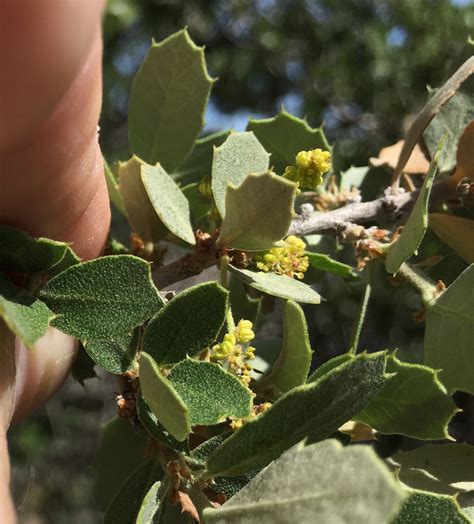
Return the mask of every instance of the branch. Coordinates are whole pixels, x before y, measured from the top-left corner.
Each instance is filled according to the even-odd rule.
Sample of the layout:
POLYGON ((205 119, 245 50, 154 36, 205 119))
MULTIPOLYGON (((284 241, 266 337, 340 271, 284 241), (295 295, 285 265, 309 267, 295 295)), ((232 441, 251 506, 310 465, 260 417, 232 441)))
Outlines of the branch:
MULTIPOLYGON (((395 221, 403 213, 410 211, 416 201, 419 191, 400 193, 396 195, 388 194, 370 202, 354 203, 328 212, 315 212, 308 215, 300 215, 293 220, 288 233, 290 235, 302 236, 319 233, 326 233, 339 234, 351 223, 363 224, 369 222, 375 222, 379 223, 395 221)), ((456 188, 451 187, 448 179, 433 185, 430 202, 444 200, 456 194, 456 188)))

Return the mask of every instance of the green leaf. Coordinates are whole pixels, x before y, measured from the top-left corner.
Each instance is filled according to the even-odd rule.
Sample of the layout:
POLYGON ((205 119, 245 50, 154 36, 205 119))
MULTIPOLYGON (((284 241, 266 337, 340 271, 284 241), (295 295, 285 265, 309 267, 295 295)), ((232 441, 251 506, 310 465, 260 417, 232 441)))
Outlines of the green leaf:
POLYGON ((7 226, 0 226, 0 271, 20 271, 28 273, 43 272, 50 270, 59 264, 65 256, 69 247, 68 244, 44 238, 33 238, 21 230, 7 226))
POLYGON ((426 145, 433 159, 440 140, 447 134, 446 142, 442 152, 439 158, 439 168, 441 172, 451 171, 456 165, 456 156, 459 139, 466 126, 474 119, 474 105, 472 95, 471 96, 459 90, 451 100, 447 102, 425 130, 423 137, 426 145))
POLYGON ((35 342, 45 334, 50 323, 54 317, 53 312, 49 309, 45 303, 12 284, 9 279, 0 272, 0 316, 12 332, 20 338, 28 347, 32 347, 35 342))
POLYGON ((316 269, 323 271, 332 273, 340 276, 346 278, 354 278, 358 276, 355 272, 353 267, 349 265, 340 262, 333 259, 329 255, 306 251, 304 255, 308 257, 308 259, 310 266, 316 269))
POLYGON ((212 168, 212 189, 215 202, 221 216, 225 218, 226 204, 226 195, 227 189, 230 185, 234 187, 241 185, 248 175, 252 173, 261 173, 267 171, 269 166, 269 155, 251 132, 243 132, 239 133, 231 133, 222 145, 214 149, 212 168))
POLYGON ((137 400, 137 415, 140 421, 146 430, 150 435, 154 439, 164 444, 171 449, 185 452, 189 452, 187 441, 181 442, 173 438, 164 428, 155 415, 151 410, 141 394, 139 394, 137 400))
POLYGON ((385 353, 359 355, 352 360, 332 370, 315 382, 295 388, 278 399, 270 408, 255 419, 249 421, 224 442, 208 460, 207 467, 209 475, 237 476, 262 467, 279 456, 284 451, 310 434, 313 441, 325 439, 356 414, 380 391, 387 379, 384 373, 385 363, 385 353))
POLYGON ((115 416, 104 426, 101 443, 98 451, 95 466, 97 473, 97 499, 101 509, 106 509, 122 484, 144 459, 145 448, 148 440, 145 434, 139 432, 129 421, 115 416))
POLYGON ((438 146, 437 151, 432 161, 428 172, 425 178, 415 204, 398 240, 390 248, 387 255, 385 265, 387 272, 392 274, 396 274, 404 262, 414 254, 416 254, 428 226, 428 206, 430 194, 434 179, 437 171, 439 155, 443 146, 442 141, 438 146))
POLYGON ((163 238, 168 232, 166 227, 159 218, 151 202, 143 183, 141 173, 144 162, 134 155, 128 162, 119 164, 119 190, 122 197, 124 207, 130 224, 133 230, 146 242, 155 242, 163 238))
POLYGON ((215 341, 223 325, 228 306, 228 292, 216 282, 206 282, 192 287, 181 293, 167 303, 148 324, 145 330, 143 340, 143 350, 148 353, 160 364, 171 364, 197 354, 215 341))
POLYGON ((104 524, 128 524, 135 523, 145 498, 157 480, 161 480, 162 472, 160 466, 156 465, 152 460, 148 460, 140 465, 126 480, 117 493, 108 508, 104 518, 104 524))
POLYGON ((404 503, 399 514, 398 514, 391 524, 411 524, 418 523, 441 524, 468 524, 471 522, 463 512, 454 498, 446 495, 438 495, 421 491, 409 490, 410 497, 404 503))
POLYGON ((424 344, 424 363, 435 369, 441 369, 439 377, 450 393, 456 389, 474 394, 474 359, 472 355, 472 343, 474 335, 474 265, 470 265, 437 299, 427 310, 424 344))
POLYGON ((184 441, 191 431, 191 421, 188 408, 168 379, 162 374, 152 357, 143 351, 140 357, 140 382, 142 395, 148 405, 158 420, 163 426, 173 437, 179 441, 184 441))
POLYGON ((342 447, 336 440, 328 440, 317 444, 304 447, 300 444, 292 448, 261 472, 219 509, 205 509, 204 514, 206 524, 242 524, 251 522, 272 523, 306 523, 317 522, 326 523, 377 524, 387 522, 397 513, 405 494, 373 451, 367 447, 342 447))
POLYGON ((223 370, 219 365, 212 363, 187 359, 173 367, 168 379, 187 406, 192 425, 212 425, 220 423, 228 417, 244 418, 250 415, 252 407, 252 393, 238 378, 223 370))
POLYGON ((308 383, 314 382, 320 378, 333 369, 337 367, 354 358, 351 354, 345 353, 346 354, 339 355, 325 362, 320 366, 308 377, 307 382, 308 383))
POLYGON ((389 459, 399 470, 396 475, 400 481, 411 488, 451 495, 462 492, 474 490, 474 447, 464 443, 449 443, 440 445, 428 444, 409 451, 398 452, 389 459))
POLYGON ((228 131, 220 131, 196 140, 193 148, 191 152, 180 166, 174 171, 170 172, 170 176, 181 186, 193 183, 197 183, 205 177, 211 175, 214 147, 220 146, 231 133, 228 131))
POLYGON ((197 138, 204 121, 204 114, 213 81, 207 73, 203 49, 196 46, 192 41, 186 29, 172 35, 159 43, 153 42, 141 66, 134 79, 130 95, 128 117, 129 140, 132 151, 151 165, 160 162, 167 171, 171 172, 179 166, 191 150, 197 138))
POLYGON ((164 508, 164 500, 168 490, 166 483, 157 480, 150 488, 143 499, 138 515, 136 519, 136 524, 158 524, 164 508))
POLYGON ((290 226, 293 213, 293 204, 295 196, 296 186, 291 182, 270 172, 260 174, 249 174, 238 187, 228 186, 226 196, 226 213, 222 226, 218 244, 224 247, 230 247, 245 251, 262 251, 270 248, 285 236, 290 226))
POLYGON ((252 131, 260 142, 271 155, 271 164, 277 173, 282 174, 286 167, 295 163, 295 156, 299 151, 320 148, 324 150, 331 150, 323 131, 322 127, 315 129, 310 127, 306 121, 298 118, 283 110, 273 118, 256 120, 250 118, 247 128, 248 131, 252 131))
POLYGON ((156 213, 159 217, 161 221, 171 233, 188 243, 194 245, 195 239, 193 230, 190 219, 190 213, 189 202, 183 193, 172 179, 160 165, 152 166, 143 164, 141 167, 141 178, 151 203, 156 213))
POLYGON ((354 187, 356 188, 360 188, 364 182, 366 177, 369 173, 372 167, 366 166, 359 167, 351 166, 349 169, 341 173, 341 181, 340 185, 342 190, 349 190, 354 187))
POLYGON ((66 333, 83 340, 111 338, 127 333, 148 319, 164 305, 151 279, 150 265, 141 259, 128 255, 118 255, 103 257, 73 266, 51 279, 40 291, 40 296, 57 316, 51 324, 66 333))
POLYGON ((239 269, 229 265, 231 270, 245 282, 253 288, 270 295, 289 300, 293 300, 299 302, 313 304, 319 304, 321 300, 320 295, 310 287, 302 282, 284 275, 280 275, 270 272, 266 273, 262 272, 257 272, 244 269, 239 269))
POLYGON ((201 194, 199 190, 199 184, 198 182, 192 183, 182 188, 182 192, 188 201, 191 215, 195 222, 196 223, 204 220, 211 209, 213 202, 212 198, 207 197, 201 194))
POLYGON ((369 425, 381 433, 392 434, 399 434, 422 440, 428 440, 449 438, 447 425, 458 409, 443 385, 437 378, 437 372, 426 366, 402 362, 393 355, 389 355, 387 359, 386 372, 397 374, 389 380, 382 390, 365 408, 363 412, 357 415, 354 419, 369 425))
POLYGON ((128 372, 137 368, 137 364, 135 357, 138 349, 139 337, 139 330, 134 330, 133 332, 120 335, 114 338, 106 339, 98 339, 84 342, 84 347, 86 351, 96 364, 100 366, 105 370, 113 374, 123 374, 128 372))
POLYGON ((292 301, 287 301, 284 308, 283 315, 283 330, 284 334, 282 347, 279 355, 269 375, 258 381, 253 389, 258 393, 260 392, 265 395, 267 391, 273 396, 272 392, 285 393, 298 386, 305 383, 310 368, 312 357, 312 352, 309 340, 308 330, 303 310, 298 304, 292 301))
POLYGON ((261 306, 261 298, 254 298, 248 295, 245 284, 234 273, 228 273, 228 280, 229 298, 233 315, 237 319, 246 319, 255 322, 261 306))
POLYGON ((121 194, 120 193, 118 183, 108 164, 104 158, 104 173, 106 181, 109 198, 112 203, 120 213, 121 213, 125 216, 127 215, 124 206, 121 194))

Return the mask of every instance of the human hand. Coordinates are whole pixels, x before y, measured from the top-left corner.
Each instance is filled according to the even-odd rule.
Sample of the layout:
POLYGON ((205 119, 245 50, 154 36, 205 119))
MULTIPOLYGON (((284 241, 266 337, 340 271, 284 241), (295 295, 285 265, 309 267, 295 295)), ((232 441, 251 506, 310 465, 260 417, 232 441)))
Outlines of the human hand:
MULTIPOLYGON (((22 228, 34 236, 44 236, 73 243, 75 252, 83 258, 93 258, 100 254, 106 239, 110 217, 109 203, 98 142, 97 127, 101 102, 101 43, 100 20, 104 0, 4 0, 0 5, 0 129, 0 223, 22 228)), ((5 434, 11 422, 24 416, 47 399, 61 385, 68 373, 75 354, 76 344, 72 339, 52 329, 30 350, 10 335, 3 334, 0 328, 0 521, 6 524, 15 520, 9 493, 9 463, 5 434)))

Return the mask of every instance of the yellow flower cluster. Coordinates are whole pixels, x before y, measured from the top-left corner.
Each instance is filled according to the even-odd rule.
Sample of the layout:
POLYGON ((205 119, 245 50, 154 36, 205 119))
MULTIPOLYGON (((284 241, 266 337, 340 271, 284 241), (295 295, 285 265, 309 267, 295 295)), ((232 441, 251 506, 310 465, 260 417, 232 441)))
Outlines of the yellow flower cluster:
POLYGON ((297 183, 300 188, 315 190, 323 181, 323 175, 331 169, 331 153, 318 148, 310 151, 301 151, 295 156, 296 165, 286 167, 283 177, 297 183))
POLYGON ((199 182, 198 186, 198 190, 201 195, 208 198, 213 198, 213 196, 211 184, 211 178, 208 176, 206 176, 199 182))
POLYGON ((247 362, 255 357, 254 353, 255 348, 247 345, 255 336, 253 329, 253 325, 251 321, 241 319, 232 333, 225 334, 223 341, 219 344, 213 346, 211 352, 211 360, 221 361, 222 364, 227 366, 227 371, 237 376, 247 387, 251 380, 250 373, 253 367, 247 362))
POLYGON ((282 275, 286 275, 293 278, 303 279, 305 273, 309 266, 308 257, 304 255, 306 246, 305 242, 296 236, 290 235, 284 241, 285 246, 279 247, 275 247, 267 252, 256 257, 257 263, 257 268, 265 272, 271 271, 282 275))

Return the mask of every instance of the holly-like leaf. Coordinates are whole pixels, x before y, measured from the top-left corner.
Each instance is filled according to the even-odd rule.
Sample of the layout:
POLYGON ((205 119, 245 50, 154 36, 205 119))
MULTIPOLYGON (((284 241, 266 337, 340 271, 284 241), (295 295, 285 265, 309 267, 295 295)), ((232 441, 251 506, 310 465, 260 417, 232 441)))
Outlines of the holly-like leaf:
POLYGON ((161 221, 171 233, 188 243, 194 245, 195 239, 190 219, 190 212, 189 203, 184 194, 160 165, 152 166, 145 164, 141 166, 141 178, 151 203, 156 213, 161 221))
POLYGON ((267 171, 269 164, 269 155, 251 131, 250 132, 231 133, 222 145, 214 149, 212 168, 212 189, 216 205, 221 216, 224 217, 226 209, 226 196, 227 188, 231 185, 235 187, 239 186, 250 173, 261 173, 267 171))
POLYGON ((416 253, 428 226, 428 205, 431 189, 438 167, 438 161, 443 145, 441 141, 432 161, 415 204, 399 238, 389 250, 386 259, 385 266, 388 273, 396 274, 403 263, 414 254, 416 253))
POLYGON ((474 394, 474 357, 472 349, 472 343, 474 336, 474 266, 470 265, 427 310, 424 346, 424 363, 434 369, 441 369, 439 377, 450 393, 456 389, 474 394))
POLYGON ((71 267, 50 280, 40 291, 40 297, 57 316, 52 322, 54 326, 66 333, 83 340, 113 338, 128 332, 150 318, 164 305, 151 279, 150 265, 141 259, 128 255, 116 255, 103 257, 71 267))
POLYGON ((308 383, 314 382, 320 378, 331 370, 350 360, 355 357, 351 354, 345 353, 346 354, 339 355, 325 362, 320 366, 308 377, 307 382, 308 383))
POLYGON ((412 450, 397 453, 390 458, 390 462, 398 468, 397 477, 402 483, 411 488, 434 492, 441 494, 455 495, 457 493, 470 491, 474 490, 474 447, 464 443, 449 443, 440 445, 428 444, 412 450))
POLYGON ((95 468, 97 472, 97 499, 101 509, 106 509, 121 486, 129 476, 143 461, 147 438, 145 434, 140 432, 126 419, 114 417, 103 428, 102 438, 95 462, 95 468))
POLYGON ((344 447, 335 440, 328 440, 305 447, 300 444, 292 448, 261 472, 219 509, 204 509, 205 522, 211 524, 243 524, 247 522, 299 522, 304 523, 317 522, 326 523, 335 522, 357 524, 391 522, 391 518, 397 513, 404 498, 404 493, 373 451, 367 447, 344 447))
POLYGON ((429 225, 435 232, 439 238, 456 252, 462 258, 469 263, 474 263, 474 220, 471 220, 457 216, 438 213, 431 213, 429 216, 429 225))
POLYGON ((135 357, 138 349, 139 337, 139 331, 135 329, 132 333, 128 333, 109 339, 98 339, 84 342, 84 346, 85 350, 95 363, 110 373, 115 374, 123 374, 137 368, 137 364, 135 357))
POLYGON ((181 165, 175 170, 169 173, 175 182, 183 186, 193 183, 197 183, 205 177, 211 175, 214 148, 220 146, 230 134, 230 131, 220 131, 210 135, 197 139, 192 150, 181 165))
POLYGON ((272 118, 266 119, 250 119, 247 128, 248 131, 252 131, 263 146, 271 155, 271 164, 278 174, 283 174, 286 167, 295 163, 295 156, 299 151, 320 148, 324 150, 331 150, 323 131, 322 127, 314 129, 309 126, 306 120, 300 119, 283 110, 279 114, 272 118))
POLYGON ((284 334, 282 347, 278 357, 269 375, 258 381, 253 389, 264 394, 268 391, 272 397, 272 392, 286 393, 295 387, 305 383, 310 368, 312 357, 312 352, 309 340, 307 325, 303 310, 298 304, 292 301, 287 301, 284 308, 283 315, 283 330, 284 334))
POLYGON ((32 238, 26 233, 18 229, 7 226, 0 226, 0 271, 19 271, 28 273, 43 272, 50 270, 59 264, 65 256, 68 249, 70 249, 67 243, 52 240, 44 238, 32 238))
POLYGON ((456 166, 456 156, 458 144, 461 135, 467 124, 474 119, 474 105, 472 97, 462 91, 458 91, 451 100, 447 102, 425 130, 423 137, 433 159, 439 142, 447 134, 446 142, 439 159, 439 168, 441 172, 451 171, 456 166))
POLYGON ((429 367, 402 362, 393 355, 389 355, 387 359, 386 372, 395 374, 378 394, 355 419, 368 425, 382 433, 399 434, 423 440, 428 440, 449 438, 447 427, 450 420, 458 410, 451 397, 437 377, 437 373, 429 367))
POLYGON ((151 202, 143 183, 141 173, 144 162, 134 155, 128 162, 119 164, 119 189, 128 220, 133 230, 146 242, 155 242, 163 238, 167 233, 167 229, 158 216, 151 202))
POLYGON ((290 226, 293 213, 293 204, 295 196, 296 186, 291 182, 270 172, 260 174, 249 174, 238 187, 228 186, 226 196, 226 212, 223 222, 218 244, 224 247, 230 247, 245 251, 262 251, 270 248, 285 236, 290 226))
POLYGON ((189 449, 187 441, 178 441, 171 436, 164 428, 146 402, 141 394, 139 393, 136 406, 137 410, 137 415, 143 426, 153 439, 158 441, 164 444, 171 449, 188 453, 189 449))
POLYGON ((147 460, 140 465, 126 480, 117 493, 108 508, 104 517, 104 524, 122 524, 134 522, 139 522, 137 518, 146 497, 153 485, 162 478, 162 468, 151 460, 147 460))
POLYGON ((417 523, 444 524, 469 524, 471 521, 462 511, 454 497, 443 495, 438 495, 426 492, 413 490, 408 490, 409 496, 403 505, 398 515, 392 522, 392 524, 412 524, 417 523))
POLYGON ((340 262, 331 258, 329 255, 325 254, 317 253, 306 251, 304 256, 307 256, 310 266, 322 271, 329 272, 340 276, 346 278, 355 278, 358 276, 355 272, 353 267, 349 265, 340 262))
POLYGON ((126 212, 123 203, 122 197, 120 193, 119 188, 118 182, 108 164, 104 158, 104 173, 106 181, 109 198, 112 203, 119 212, 126 216, 126 212))
POLYGON ((314 442, 325 439, 336 431, 341 425, 363 409, 372 398, 381 390, 387 379, 384 372, 385 364, 385 353, 370 354, 361 354, 350 361, 332 370, 315 382, 297 387, 282 396, 266 411, 254 419, 247 422, 230 437, 210 456, 207 462, 207 470, 210 475, 238 476, 262 467, 278 457, 287 449, 309 435, 314 442))
POLYGON ((3 319, 9 329, 23 341, 27 347, 32 347, 35 342, 45 334, 50 323, 54 317, 54 313, 49 309, 45 303, 12 284, 9 279, 0 272, 0 319, 3 319))
POLYGON ((138 524, 150 524, 159 523, 164 507, 164 500, 169 488, 165 482, 156 481, 149 489, 142 501, 135 523, 138 524))
POLYGON ((319 304, 321 300, 321 296, 309 286, 297 280, 284 275, 280 275, 270 272, 266 273, 262 272, 257 272, 244 269, 240 269, 230 266, 230 269, 241 279, 253 288, 273 296, 302 303, 319 304))
POLYGON ((130 95, 128 117, 129 141, 132 152, 150 164, 161 163, 165 170, 171 172, 181 164, 193 147, 204 121, 204 114, 213 81, 207 73, 203 49, 196 46, 191 39, 186 29, 172 35, 159 43, 153 42, 141 66, 134 79, 130 95))
POLYGON ((163 426, 177 441, 184 441, 191 431, 191 421, 188 408, 168 379, 162 374, 152 357, 143 351, 140 357, 140 382, 142 395, 148 405, 158 420, 163 426))
POLYGON ((218 364, 187 359, 174 366, 168 378, 171 383, 189 410, 189 415, 192 425, 212 425, 222 422, 228 417, 243 418, 250 415, 252 406, 252 395, 249 389, 236 377, 225 371, 218 364))
POLYGON ((228 292, 214 281, 194 286, 181 293, 167 303, 148 324, 145 330, 143 338, 143 350, 148 353, 160 364, 171 364, 197 354, 215 341, 223 325, 228 306, 228 292))

